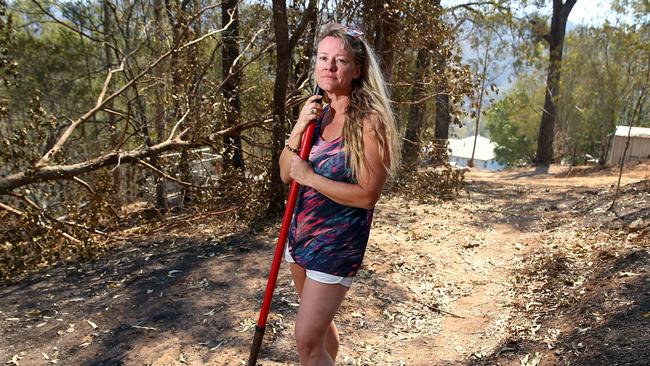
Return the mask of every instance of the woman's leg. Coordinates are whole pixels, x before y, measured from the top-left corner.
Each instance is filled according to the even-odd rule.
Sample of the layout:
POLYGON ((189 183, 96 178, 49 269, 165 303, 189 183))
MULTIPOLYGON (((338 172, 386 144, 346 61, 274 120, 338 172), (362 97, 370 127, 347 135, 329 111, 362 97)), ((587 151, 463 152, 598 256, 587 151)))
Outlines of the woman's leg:
POLYGON ((325 284, 306 278, 303 285, 301 301, 296 320, 295 333, 299 356, 302 364, 308 366, 334 366, 334 359, 325 346, 326 333, 336 331, 332 324, 333 319, 348 289, 346 286, 325 284))
MULTIPOLYGON (((336 358, 338 351, 340 340, 339 334, 336 326, 333 320, 330 325, 327 329, 325 335, 325 339, 324 341, 326 350, 329 354, 332 360, 336 360, 336 358)), ((302 290, 306 277, 306 272, 303 268, 298 265, 294 263, 290 263, 290 268, 295 288, 300 298, 302 298, 302 290)))

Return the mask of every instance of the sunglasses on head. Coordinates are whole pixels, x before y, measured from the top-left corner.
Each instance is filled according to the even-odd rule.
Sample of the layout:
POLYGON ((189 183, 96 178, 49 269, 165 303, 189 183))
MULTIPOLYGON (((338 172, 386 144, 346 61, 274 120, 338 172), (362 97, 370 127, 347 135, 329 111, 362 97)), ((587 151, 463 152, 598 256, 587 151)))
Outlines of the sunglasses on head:
POLYGON ((341 24, 335 23, 333 28, 344 32, 349 36, 356 39, 359 38, 365 34, 359 29, 355 27, 341 24))

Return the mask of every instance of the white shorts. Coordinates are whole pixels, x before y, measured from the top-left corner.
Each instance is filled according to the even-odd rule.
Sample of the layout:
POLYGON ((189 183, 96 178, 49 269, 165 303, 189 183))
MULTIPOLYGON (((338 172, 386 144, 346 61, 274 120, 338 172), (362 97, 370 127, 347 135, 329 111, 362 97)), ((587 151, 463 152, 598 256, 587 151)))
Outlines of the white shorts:
MULTIPOLYGON (((353 277, 343 277, 329 274, 317 271, 306 269, 306 276, 315 281, 326 284, 338 284, 342 285, 346 287, 350 287, 353 281, 353 277)), ((289 247, 290 246, 286 245, 284 255, 286 261, 290 263, 295 263, 289 251, 289 247)))

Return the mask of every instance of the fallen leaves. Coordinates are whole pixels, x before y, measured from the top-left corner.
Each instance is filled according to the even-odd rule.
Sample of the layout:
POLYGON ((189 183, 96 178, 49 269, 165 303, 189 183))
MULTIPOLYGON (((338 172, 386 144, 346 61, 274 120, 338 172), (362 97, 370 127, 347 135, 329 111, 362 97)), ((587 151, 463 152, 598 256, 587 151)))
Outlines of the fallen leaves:
POLYGON ((18 366, 19 366, 19 362, 18 361, 23 358, 21 357, 19 357, 18 354, 16 354, 11 358, 12 359, 8 361, 4 364, 12 364, 18 366))
POLYGON ((97 329, 98 327, 95 323, 90 320, 87 319, 86 321, 93 329, 97 329))
POLYGON ((239 326, 240 326, 239 332, 247 332, 255 328, 256 322, 251 318, 247 318, 239 322, 239 326))
MULTIPOLYGON (((586 211, 590 216, 604 195, 590 194, 585 198, 592 207, 584 208, 581 196, 571 198, 571 207, 559 201, 555 188, 541 195, 537 185, 525 184, 518 188, 509 183, 475 188, 471 198, 456 201, 421 204, 403 197, 379 205, 364 266, 359 272, 352 290, 356 296, 349 296, 336 320, 343 335, 340 362, 349 365, 391 365, 438 364, 443 354, 459 364, 471 358, 484 359, 503 353, 515 364, 530 366, 551 362, 546 355, 568 357, 576 352, 593 349, 587 338, 610 318, 608 312, 585 308, 585 322, 571 323, 569 330, 548 320, 559 319, 601 288, 590 284, 592 273, 606 262, 620 261, 620 248, 640 237, 636 234, 632 239, 624 228, 615 236, 607 236, 599 226, 588 226, 574 216, 586 211), (564 343, 569 336, 579 338, 575 346, 564 343), (523 346, 503 342, 511 336, 523 346), (537 263, 551 264, 546 272, 537 263)), ((235 364, 239 362, 222 362, 225 356, 247 345, 256 322, 248 308, 256 300, 236 288, 238 276, 248 276, 247 266, 253 263, 247 256, 207 247, 200 251, 184 251, 181 255, 213 266, 189 267, 176 259, 160 255, 171 244, 165 240, 159 247, 127 251, 140 259, 128 262, 122 258, 112 258, 108 270, 103 273, 101 268, 83 280, 99 285, 87 292, 79 291, 66 298, 56 299, 58 309, 68 311, 63 315, 55 315, 43 303, 26 313, 27 307, 0 313, 4 326, 40 334, 56 332, 68 349, 78 354, 93 353, 103 349, 109 334, 119 331, 125 345, 134 332, 143 343, 178 338, 173 332, 189 332, 202 335, 200 346, 187 348, 170 348, 169 363, 193 364, 199 351, 215 364, 235 364), (143 301, 157 312, 185 303, 185 296, 191 296, 192 307, 178 310, 178 318, 155 320, 138 312, 143 301), (77 309, 106 309, 99 313, 79 313, 77 309), (233 282, 217 278, 224 271, 233 282), (140 263, 137 271, 128 272, 133 263, 140 263), (136 314, 117 314, 133 308, 136 314), (43 314, 60 317, 57 323, 43 314), (225 293, 232 298, 218 298, 225 293)), ((279 354, 289 354, 294 345, 291 328, 299 300, 285 274, 276 292, 266 337, 279 354)), ((641 280, 648 274, 643 268, 613 267, 604 278, 619 285, 641 280)), ((10 365, 52 362, 58 359, 50 349, 40 347, 6 361, 10 365)), ((612 289, 601 292, 606 306, 630 306, 612 289)), ((632 313, 638 324, 648 324, 650 312, 645 310, 632 313)), ((61 357, 62 365, 72 362, 61 357)))
POLYGON ((540 365, 542 359, 542 355, 538 352, 535 352, 534 356, 531 359, 530 354, 526 354, 525 356, 520 359, 520 366, 536 366, 540 365))
POLYGON ((179 355, 179 357, 178 361, 183 364, 188 364, 187 359, 186 361, 185 355, 182 351, 179 355))

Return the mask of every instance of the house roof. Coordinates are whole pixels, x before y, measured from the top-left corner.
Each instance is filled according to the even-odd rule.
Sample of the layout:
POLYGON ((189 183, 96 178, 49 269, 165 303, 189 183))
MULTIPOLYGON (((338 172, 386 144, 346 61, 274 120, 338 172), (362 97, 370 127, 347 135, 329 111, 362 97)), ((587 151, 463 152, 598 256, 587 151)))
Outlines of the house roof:
POLYGON ((631 137, 635 137, 650 138, 650 128, 638 127, 632 127, 630 133, 629 129, 631 128, 628 126, 616 126, 615 136, 620 136, 627 137, 629 132, 631 137))
MULTIPOLYGON (((449 147, 451 150, 450 156, 470 159, 472 155, 472 151, 475 137, 471 136, 463 139, 448 139, 449 143, 449 147)), ((476 143, 476 149, 474 155, 474 159, 477 160, 487 161, 495 158, 494 149, 497 145, 487 138, 478 135, 476 143)))

